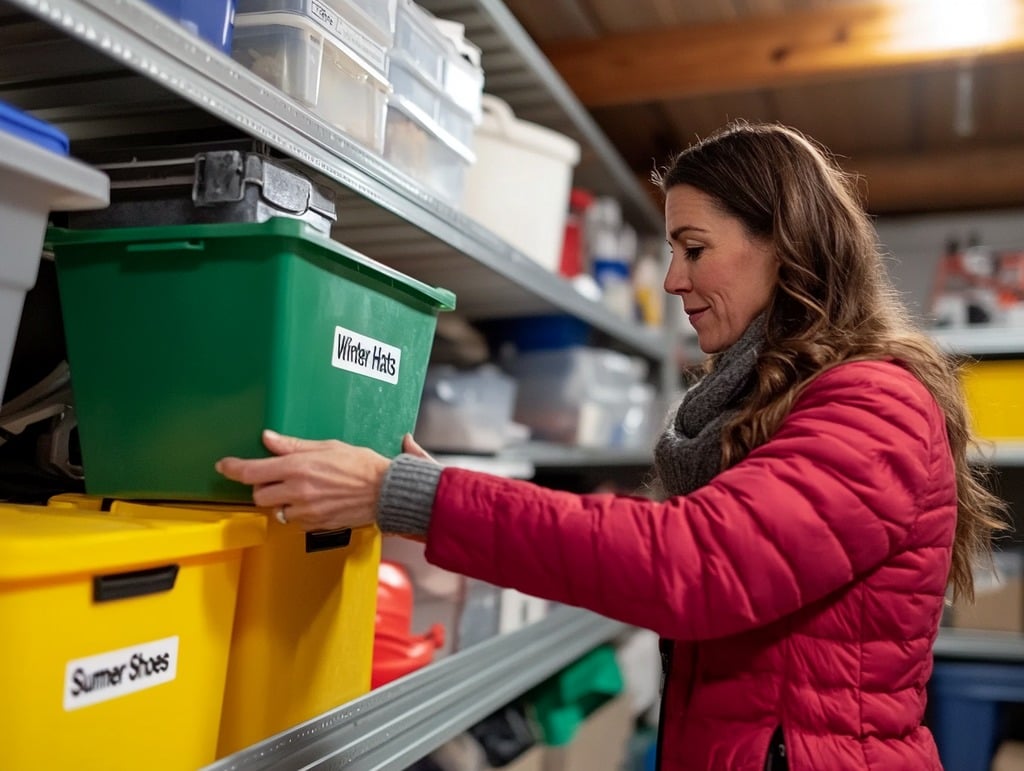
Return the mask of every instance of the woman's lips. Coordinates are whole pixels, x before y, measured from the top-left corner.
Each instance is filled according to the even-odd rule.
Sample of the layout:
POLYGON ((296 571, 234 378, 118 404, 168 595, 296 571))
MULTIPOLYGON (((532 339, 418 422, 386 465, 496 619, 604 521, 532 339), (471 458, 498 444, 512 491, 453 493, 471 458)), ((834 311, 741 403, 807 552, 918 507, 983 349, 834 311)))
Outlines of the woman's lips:
POLYGON ((685 310, 691 324, 692 325, 696 323, 705 313, 708 309, 708 307, 704 307, 691 310, 685 310))

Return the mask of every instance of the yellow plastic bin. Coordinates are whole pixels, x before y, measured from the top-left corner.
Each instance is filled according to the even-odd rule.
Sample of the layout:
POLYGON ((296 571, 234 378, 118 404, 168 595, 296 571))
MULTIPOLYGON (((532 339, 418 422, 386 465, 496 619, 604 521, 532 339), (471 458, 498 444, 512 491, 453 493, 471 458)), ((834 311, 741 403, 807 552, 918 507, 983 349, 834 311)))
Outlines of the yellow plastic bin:
POLYGON ((243 563, 236 620, 232 643, 218 750, 219 757, 230 754, 325 712, 367 692, 370 688, 378 566, 381 546, 380 533, 375 527, 307 535, 291 524, 283 526, 270 519, 266 544, 247 551, 243 563))
POLYGON ((4 685, 0 699, 0 767, 6 771, 61 769, 88 771, 195 769, 214 760, 242 552, 265 539, 266 519, 253 513, 210 512, 114 502, 108 512, 100 511, 100 501, 66 498, 48 507, 0 505, 0 660, 4 685))
POLYGON ((1003 439, 1024 440, 1024 359, 983 361, 966 366, 963 371, 963 384, 975 432, 984 439, 1003 439))

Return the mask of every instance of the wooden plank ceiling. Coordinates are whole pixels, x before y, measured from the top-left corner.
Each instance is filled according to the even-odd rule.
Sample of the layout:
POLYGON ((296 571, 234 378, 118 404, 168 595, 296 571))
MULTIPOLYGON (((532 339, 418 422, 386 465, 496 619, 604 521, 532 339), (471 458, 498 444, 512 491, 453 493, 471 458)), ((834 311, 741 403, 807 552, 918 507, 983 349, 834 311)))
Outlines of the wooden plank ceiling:
MULTIPOLYGON (((878 214, 1021 206, 1024 201, 1024 0, 1004 0, 1004 16, 998 20, 999 40, 977 38, 957 48, 906 42, 908 31, 920 32, 928 17, 910 15, 949 0, 573 0, 507 0, 510 7, 640 177, 676 151, 732 119, 767 120, 793 125, 829 147, 847 169, 863 176, 869 209, 878 214)), ((958 0, 978 17, 987 0, 958 0)), ((943 21, 934 33, 946 37, 956 34, 955 24, 943 21)))

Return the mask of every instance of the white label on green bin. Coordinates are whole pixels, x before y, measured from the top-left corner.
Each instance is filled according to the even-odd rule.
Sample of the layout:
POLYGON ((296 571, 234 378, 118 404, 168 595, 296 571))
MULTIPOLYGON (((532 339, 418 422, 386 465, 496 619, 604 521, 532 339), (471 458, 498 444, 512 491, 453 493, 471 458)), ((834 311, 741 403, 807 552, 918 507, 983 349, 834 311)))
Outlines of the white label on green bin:
POLYGON ((397 384, 399 376, 401 349, 339 326, 335 328, 332 355, 332 366, 347 371, 390 383, 397 384))
POLYGON ((175 680, 177 667, 179 636, 173 636, 71 661, 66 666, 63 702, 65 711, 69 711, 117 698, 175 680))

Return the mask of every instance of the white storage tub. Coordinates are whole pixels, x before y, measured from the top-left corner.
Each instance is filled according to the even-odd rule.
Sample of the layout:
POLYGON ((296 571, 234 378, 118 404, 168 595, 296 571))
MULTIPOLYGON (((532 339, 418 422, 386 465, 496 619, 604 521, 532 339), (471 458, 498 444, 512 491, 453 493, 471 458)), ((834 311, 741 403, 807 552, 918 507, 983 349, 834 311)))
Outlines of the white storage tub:
POLYGON ((396 0, 237 0, 237 13, 284 12, 295 13, 308 17, 342 41, 374 67, 383 72, 386 68, 387 54, 394 42, 396 0))
POLYGON ((50 212, 107 207, 109 200, 109 181, 106 175, 82 163, 8 132, 0 119, 0 233, 5 241, 4 258, 0 263, 0 399, 4 393, 7 373, 21 317, 25 293, 35 285, 46 228, 50 212))
POLYGON ((546 128, 517 119, 506 103, 486 93, 483 98, 483 119, 475 134, 473 146, 477 159, 467 175, 462 207, 466 214, 476 220, 548 270, 556 272, 560 263, 573 171, 580 158, 580 145, 570 138, 546 128))
POLYGON ((240 14, 236 16, 232 57, 300 103, 308 107, 326 122, 342 130, 378 153, 383 149, 387 98, 390 88, 382 71, 372 66, 333 34, 307 16, 294 13, 271 13, 240 14))

